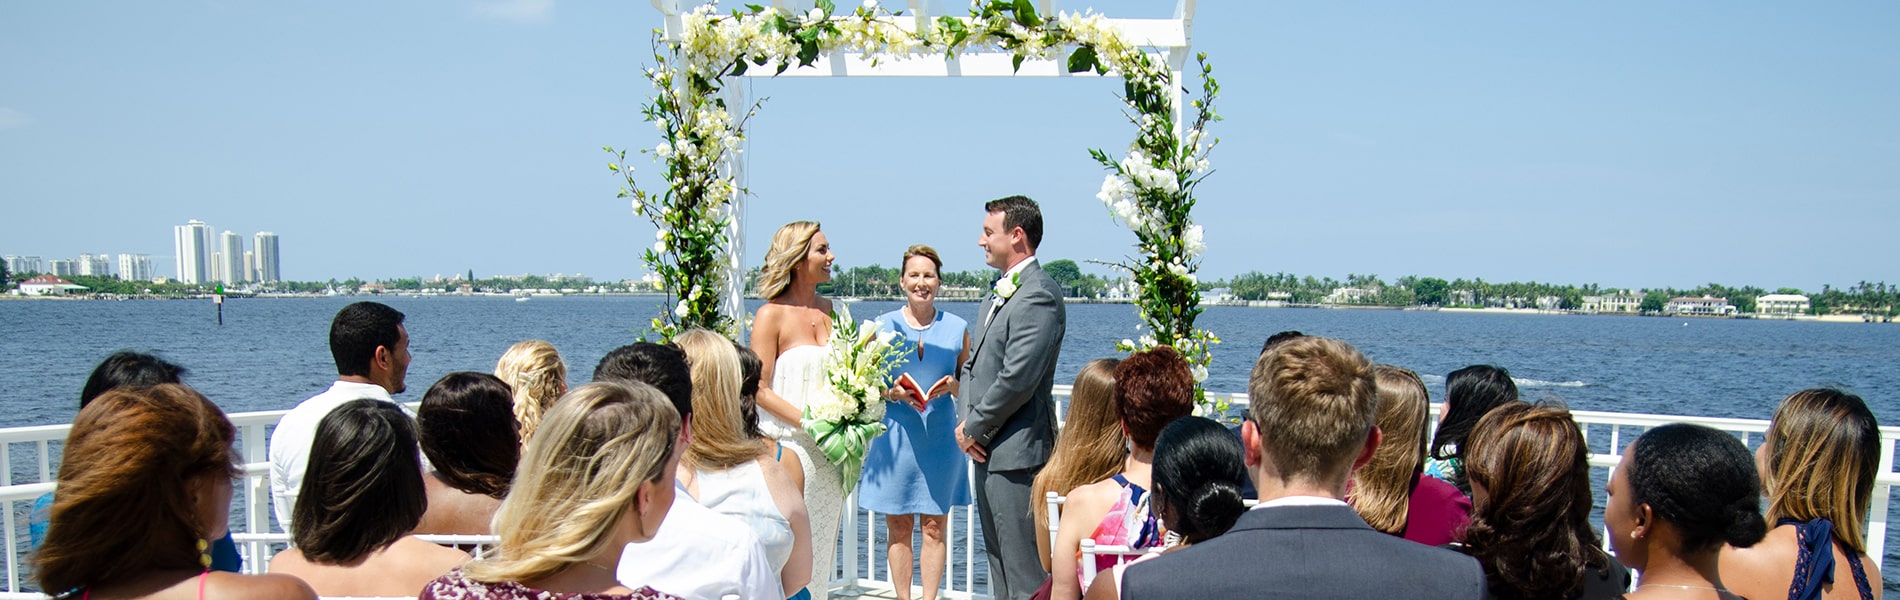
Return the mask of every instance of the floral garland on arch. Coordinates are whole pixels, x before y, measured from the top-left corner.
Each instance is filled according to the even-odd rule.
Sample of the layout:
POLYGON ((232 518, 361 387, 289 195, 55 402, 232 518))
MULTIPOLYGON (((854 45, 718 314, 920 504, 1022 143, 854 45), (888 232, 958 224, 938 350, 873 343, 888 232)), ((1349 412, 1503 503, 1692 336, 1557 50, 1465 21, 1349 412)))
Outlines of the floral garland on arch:
POLYGON ((619 196, 633 199, 633 212, 654 221, 660 239, 643 256, 656 281, 676 303, 673 310, 653 319, 653 329, 665 337, 694 326, 734 333, 736 318, 721 313, 727 278, 738 266, 729 251, 731 203, 743 191, 722 166, 743 148, 745 122, 759 107, 729 107, 721 94, 724 78, 765 67, 781 73, 795 66, 811 66, 823 53, 856 52, 874 63, 989 49, 1011 52, 1016 68, 1029 58, 1063 60, 1071 72, 1092 71, 1124 79, 1122 98, 1139 133, 1120 160, 1098 149, 1089 153, 1110 171, 1098 196, 1137 236, 1141 258, 1113 264, 1130 272, 1139 288, 1135 304, 1149 334, 1117 344, 1124 352, 1169 344, 1190 361, 1198 382, 1204 381, 1216 336, 1193 325, 1201 310, 1195 276, 1203 249, 1201 228, 1192 222, 1193 189, 1208 173, 1207 156, 1216 142, 1205 134, 1205 125, 1219 119, 1212 107, 1218 88, 1204 53, 1200 55, 1201 97, 1192 101, 1192 119, 1179 136, 1174 118, 1176 82, 1166 65, 1125 38, 1098 13, 1062 13, 1050 19, 1037 14, 1033 0, 978 0, 966 17, 939 16, 912 32, 899 24, 899 15, 870 0, 842 14, 830 0, 820 0, 802 15, 755 4, 722 13, 715 4, 702 5, 683 15, 679 39, 654 38, 654 66, 644 72, 657 91, 641 112, 666 138, 657 147, 638 150, 663 163, 664 190, 655 192, 638 186, 625 150, 610 149, 609 169, 625 178, 619 196))

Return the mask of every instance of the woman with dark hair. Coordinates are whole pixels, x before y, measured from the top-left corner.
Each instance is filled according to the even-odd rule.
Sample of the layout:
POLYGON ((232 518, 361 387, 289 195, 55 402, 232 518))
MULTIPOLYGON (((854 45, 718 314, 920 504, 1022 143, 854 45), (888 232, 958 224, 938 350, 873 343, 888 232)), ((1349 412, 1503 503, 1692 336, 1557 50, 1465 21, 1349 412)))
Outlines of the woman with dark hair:
POLYGON ((164 383, 153 387, 116 389, 100 395, 79 412, 66 441, 58 476, 58 491, 44 544, 31 556, 32 576, 41 589, 64 598, 316 598, 309 587, 295 578, 278 575, 249 576, 209 570, 208 540, 226 536, 234 478, 241 475, 234 449, 235 428, 217 407, 187 386, 164 383))
POLYGON ((1427 388, 1414 372, 1393 365, 1374 365, 1379 401, 1376 423, 1383 437, 1370 462, 1355 472, 1349 486, 1347 500, 1368 524, 1379 531, 1428 545, 1439 546, 1453 542, 1470 517, 1471 501, 1449 483, 1423 474, 1429 401, 1427 388))
POLYGON ((1619 597, 1629 588, 1630 572, 1601 549, 1602 543, 1589 519, 1593 505, 1587 443, 1567 409, 1513 402, 1495 408, 1481 419, 1468 441, 1466 470, 1474 492, 1475 513, 1465 531, 1461 550, 1478 559, 1484 569, 1492 597, 1504 600, 1529 599, 1600 600, 1619 597))
POLYGON ((1741 598, 1725 587, 1717 563, 1722 546, 1749 547, 1762 539, 1767 527, 1759 510, 1760 486, 1754 463, 1746 447, 1731 434, 1700 425, 1676 423, 1650 429, 1628 447, 1610 481, 1604 519, 1617 560, 1642 574, 1635 592, 1628 595, 1631 600, 1716 597, 1726 600, 1741 598))
POLYGON ((1864 529, 1883 449, 1876 419, 1859 396, 1835 389, 1807 389, 1788 396, 1776 410, 1756 456, 1768 502, 1767 519, 1775 525, 1763 541, 1749 548, 1724 548, 1721 561, 1725 582, 1742 595, 1752 598, 1829 599, 1880 598, 1883 590, 1879 559, 1867 555, 1864 529))
MULTIPOLYGON (((1153 470, 1153 509, 1171 537, 1179 539, 1163 552, 1171 552, 1224 534, 1247 509, 1241 494, 1247 479, 1244 449, 1239 439, 1219 423, 1205 418, 1189 416, 1177 419, 1162 429, 1155 443, 1153 470)), ((1128 563, 1114 565, 1109 571, 1099 572, 1084 598, 1102 600, 1119 599, 1121 578, 1127 566, 1159 554, 1148 554, 1128 563)))
MULTIPOLYGON (((1106 480, 1079 487, 1068 494, 1054 546, 1051 597, 1060 600, 1075 600, 1083 595, 1082 566, 1080 562, 1080 541, 1086 537, 1101 545, 1121 545, 1136 549, 1156 547, 1162 544, 1163 532, 1152 509, 1152 473, 1156 439, 1165 426, 1193 411, 1194 379, 1186 361, 1169 346, 1161 346, 1129 355, 1115 368, 1115 397, 1117 410, 1131 446, 1120 473, 1106 480)), ((1097 559, 1097 571, 1104 570, 1117 563, 1116 557, 1102 556, 1097 559)))
POLYGON ((733 342, 739 358, 742 381, 740 389, 740 409, 745 436, 758 442, 761 449, 761 456, 768 456, 782 468, 798 489, 802 490, 804 485, 804 473, 802 464, 795 453, 787 454, 786 445, 766 435, 758 423, 757 395, 761 385, 763 364, 758 355, 747 346, 733 342))
POLYGON ((1446 376, 1446 393, 1441 415, 1424 469, 1424 473, 1453 484, 1469 497, 1471 490, 1463 470, 1464 457, 1462 446, 1478 421, 1491 409, 1497 406, 1518 400, 1518 391, 1508 372, 1501 367, 1490 365, 1472 365, 1452 372, 1446 376))
POLYGON ((408 416, 394 403, 361 398, 336 407, 319 422, 299 498, 293 510, 292 547, 274 556, 269 571, 297 576, 325 596, 404 596, 470 559, 467 554, 410 536, 426 510, 427 498, 424 491, 415 430, 408 416))
POLYGON ((417 411, 416 422, 422 450, 432 468, 424 482, 429 505, 414 533, 484 535, 490 533, 490 521, 507 492, 519 458, 520 443, 512 389, 498 377, 478 372, 455 372, 442 377, 426 392, 417 411))
POLYGON ((1062 428, 1049 460, 1033 479, 1031 501, 1040 558, 1046 570, 1052 569, 1046 494, 1051 492, 1064 497, 1077 487, 1104 480, 1120 471, 1127 454, 1128 444, 1115 405, 1115 370, 1121 360, 1116 358, 1101 358, 1086 363, 1076 375, 1062 428))

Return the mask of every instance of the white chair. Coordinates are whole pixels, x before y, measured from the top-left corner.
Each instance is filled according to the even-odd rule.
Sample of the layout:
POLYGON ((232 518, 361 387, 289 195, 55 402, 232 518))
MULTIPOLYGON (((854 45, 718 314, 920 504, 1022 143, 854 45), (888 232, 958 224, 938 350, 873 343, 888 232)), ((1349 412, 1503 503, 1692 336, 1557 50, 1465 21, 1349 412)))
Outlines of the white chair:
POLYGON ((1123 545, 1099 545, 1091 538, 1084 538, 1080 543, 1082 578, 1082 590, 1085 594, 1098 573, 1096 565, 1098 556, 1113 556, 1123 558, 1117 562, 1127 563, 1131 558, 1160 553, 1167 547, 1159 546, 1148 548, 1136 549, 1123 545))
POLYGON ((1058 530, 1060 522, 1061 507, 1066 503, 1066 497, 1053 492, 1046 492, 1045 500, 1047 521, 1046 526, 1050 548, 1050 565, 1056 564, 1056 552, 1055 543, 1058 538, 1058 530))

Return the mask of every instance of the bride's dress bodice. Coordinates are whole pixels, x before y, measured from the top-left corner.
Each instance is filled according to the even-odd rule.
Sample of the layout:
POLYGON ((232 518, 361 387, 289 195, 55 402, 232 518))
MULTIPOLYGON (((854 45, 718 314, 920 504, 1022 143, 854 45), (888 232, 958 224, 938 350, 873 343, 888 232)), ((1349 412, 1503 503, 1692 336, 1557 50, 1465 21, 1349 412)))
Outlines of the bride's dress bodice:
MULTIPOLYGON (((771 389, 802 412, 809 397, 825 383, 823 364, 828 349, 823 345, 801 345, 786 350, 776 358, 771 389)), ((799 424, 783 422, 764 411, 760 411, 761 430, 771 437, 783 439, 800 430, 799 424)))

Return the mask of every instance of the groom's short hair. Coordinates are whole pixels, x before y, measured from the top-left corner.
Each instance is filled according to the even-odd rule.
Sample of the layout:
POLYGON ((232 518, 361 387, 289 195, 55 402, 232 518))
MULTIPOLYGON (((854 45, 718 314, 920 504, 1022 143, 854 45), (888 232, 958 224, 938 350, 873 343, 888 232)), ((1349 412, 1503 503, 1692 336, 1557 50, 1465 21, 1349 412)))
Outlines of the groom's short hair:
POLYGON ((1043 235, 1042 215, 1036 202, 1024 196, 1016 195, 990 201, 985 204, 985 208, 988 213, 1004 212, 1003 226, 1006 231, 1019 227, 1023 229, 1030 249, 1034 250, 1038 248, 1043 235))

